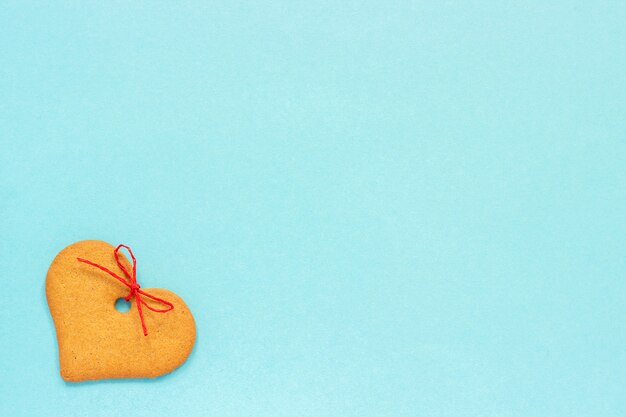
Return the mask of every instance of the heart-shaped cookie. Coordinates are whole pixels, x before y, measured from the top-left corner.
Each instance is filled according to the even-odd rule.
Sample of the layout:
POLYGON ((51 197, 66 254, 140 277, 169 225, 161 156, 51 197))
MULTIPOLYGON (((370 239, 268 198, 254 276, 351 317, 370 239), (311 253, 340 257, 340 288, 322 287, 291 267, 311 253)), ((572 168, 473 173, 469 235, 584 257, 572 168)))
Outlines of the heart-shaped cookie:
MULTIPOLYGON (((56 256, 49 269, 46 281, 46 293, 49 307, 55 325, 59 349, 60 369, 61 376, 67 381, 77 381, 113 378, 133 378, 156 377, 172 371, 182 364, 191 353, 196 337, 195 322, 189 309, 182 299, 171 291, 157 288, 141 289, 141 293, 150 295, 141 297, 143 320, 138 311, 136 297, 130 298, 130 310, 122 313, 116 310, 115 303, 117 299, 129 296, 130 285, 115 279, 96 264, 123 278, 125 272, 116 262, 113 245, 97 240, 88 240, 75 243, 65 248, 56 256), (174 307, 160 314, 149 309, 163 309, 163 305, 149 297, 166 300, 174 307), (142 319, 148 331, 147 337, 142 330, 142 319), (89 260, 92 264, 80 262, 78 258, 89 260)), ((125 257, 121 256, 120 261, 126 271, 133 271, 133 267, 125 257)))

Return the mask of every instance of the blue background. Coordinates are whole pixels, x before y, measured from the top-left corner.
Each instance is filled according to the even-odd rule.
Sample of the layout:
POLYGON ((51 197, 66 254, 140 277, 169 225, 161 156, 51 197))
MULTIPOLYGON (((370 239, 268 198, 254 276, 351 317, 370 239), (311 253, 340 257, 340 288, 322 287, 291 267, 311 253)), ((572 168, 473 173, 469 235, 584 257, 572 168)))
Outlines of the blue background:
POLYGON ((103 2, 4 2, 0 7, 0 282, 0 415, 257 416, 626 416, 626 51, 626 2, 588 1, 358 2, 354 1, 214 2, 103 2), (55 334, 45 300, 44 281, 48 266, 57 252, 74 241, 91 238, 132 245, 138 257, 140 282, 147 287, 167 287, 184 297, 196 316, 199 336, 193 354, 180 370, 160 379, 67 384, 59 377, 55 334))

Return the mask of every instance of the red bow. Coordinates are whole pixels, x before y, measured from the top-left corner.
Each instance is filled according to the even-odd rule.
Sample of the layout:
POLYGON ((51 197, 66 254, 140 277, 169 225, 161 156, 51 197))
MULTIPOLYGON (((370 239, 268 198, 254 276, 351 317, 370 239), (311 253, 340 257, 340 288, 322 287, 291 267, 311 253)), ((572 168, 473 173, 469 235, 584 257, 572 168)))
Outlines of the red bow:
POLYGON ((142 310, 142 304, 151 311, 159 313, 165 313, 170 311, 175 307, 171 303, 167 301, 149 294, 140 289, 141 288, 136 279, 136 260, 130 247, 129 247, 120 243, 114 251, 116 263, 130 281, 129 282, 103 266, 82 258, 77 258, 78 261, 95 267, 107 273, 119 281, 130 289, 129 294, 123 299, 128 301, 133 297, 135 297, 144 335, 147 336, 147 331, 142 310), (121 248, 125 248, 131 256, 133 265, 132 274, 128 272, 121 262, 120 262, 118 253, 121 248), (168 306, 168 309, 156 309, 147 304, 140 296, 144 296, 168 306))

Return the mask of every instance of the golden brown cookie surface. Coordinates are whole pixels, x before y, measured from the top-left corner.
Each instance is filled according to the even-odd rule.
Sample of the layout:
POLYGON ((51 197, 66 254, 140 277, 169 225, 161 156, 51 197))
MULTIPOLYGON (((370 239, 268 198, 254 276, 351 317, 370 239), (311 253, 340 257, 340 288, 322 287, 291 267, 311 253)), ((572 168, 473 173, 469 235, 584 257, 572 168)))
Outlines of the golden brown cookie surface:
MULTIPOLYGON (((156 377, 170 372, 182 364, 191 353, 196 337, 195 322, 189 309, 182 299, 170 291, 158 288, 141 288, 145 292, 168 301, 174 305, 174 309, 166 313, 155 313, 144 307, 143 315, 149 334, 145 337, 142 331, 135 298, 131 298, 131 306, 128 312, 118 312, 115 307, 115 301, 128 295, 129 289, 120 282, 98 269, 76 260, 80 257, 97 263, 124 277, 114 258, 114 247, 106 242, 94 240, 87 240, 75 243, 65 248, 56 256, 49 269, 46 281, 46 292, 48 303, 55 325, 58 343, 61 375, 66 381, 79 381, 95 379, 156 377)), ((163 307, 143 296, 144 301, 156 308, 163 307)), ((128 270, 132 269, 126 258, 122 259, 128 270)))

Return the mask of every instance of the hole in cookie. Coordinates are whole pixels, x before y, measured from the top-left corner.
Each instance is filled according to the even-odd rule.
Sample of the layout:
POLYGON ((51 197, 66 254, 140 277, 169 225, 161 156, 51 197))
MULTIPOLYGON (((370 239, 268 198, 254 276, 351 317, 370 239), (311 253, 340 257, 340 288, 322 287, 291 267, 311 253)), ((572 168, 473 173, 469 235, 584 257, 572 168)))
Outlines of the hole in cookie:
POLYGON ((118 312, 124 313, 129 311, 130 309, 130 302, 127 301, 123 298, 118 298, 115 302, 115 307, 118 312))

